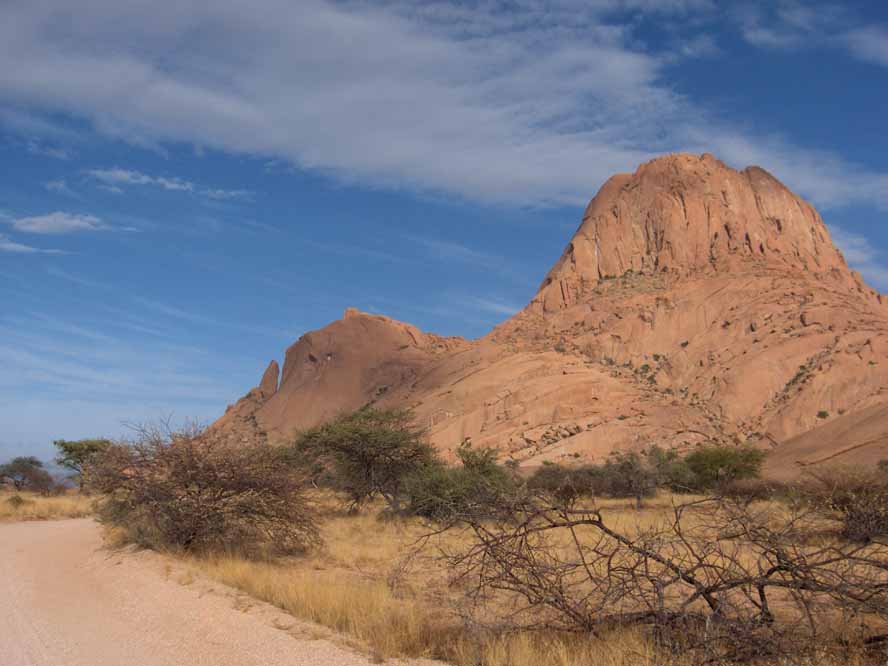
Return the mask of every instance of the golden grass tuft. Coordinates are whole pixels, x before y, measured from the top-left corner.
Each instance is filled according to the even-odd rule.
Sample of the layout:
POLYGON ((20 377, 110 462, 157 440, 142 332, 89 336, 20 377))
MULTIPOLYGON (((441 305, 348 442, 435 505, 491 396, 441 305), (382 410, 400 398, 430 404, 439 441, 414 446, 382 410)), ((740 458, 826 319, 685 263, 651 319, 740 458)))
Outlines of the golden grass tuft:
POLYGON ((383 581, 356 582, 329 572, 302 571, 297 568, 265 563, 251 562, 235 558, 222 558, 200 562, 200 569, 213 578, 270 603, 300 618, 312 621, 354 638, 370 647, 381 656, 429 656, 436 652, 436 637, 428 615, 413 601, 395 599, 383 581))
POLYGON ((61 519, 86 517, 92 514, 92 498, 78 493, 73 492, 55 496, 42 496, 38 494, 26 492, 20 492, 0 491, 0 521, 6 522, 61 519))

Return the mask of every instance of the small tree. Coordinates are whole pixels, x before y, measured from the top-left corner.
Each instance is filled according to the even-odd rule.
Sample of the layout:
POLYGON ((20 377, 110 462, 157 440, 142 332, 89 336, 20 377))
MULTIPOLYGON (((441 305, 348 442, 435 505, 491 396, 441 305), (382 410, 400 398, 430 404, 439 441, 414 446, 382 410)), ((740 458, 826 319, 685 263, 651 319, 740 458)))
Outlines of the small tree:
POLYGON ((634 452, 625 453, 621 452, 613 452, 601 468, 602 493, 614 497, 631 497, 636 499, 636 508, 641 508, 643 498, 653 496, 658 486, 659 479, 656 467, 650 463, 647 456, 634 452))
POLYGON ((305 431, 299 435, 294 445, 294 460, 316 473, 320 469, 329 473, 335 488, 347 494, 354 509, 375 496, 382 496, 394 513, 401 513, 406 479, 438 461, 436 452, 425 440, 425 431, 414 426, 412 413, 407 410, 365 408, 354 413, 342 416, 328 423, 305 431))
POLYGON ((52 489, 54 482, 50 474, 45 470, 42 462, 34 456, 24 456, 14 458, 8 463, 0 466, 0 479, 6 480, 12 484, 16 490, 29 490, 42 493, 47 493, 52 489))
POLYGON ((651 447, 644 452, 645 461, 655 474, 657 486, 668 488, 675 492, 687 492, 695 486, 695 474, 675 449, 665 449, 655 445, 651 447))
POLYGON ((56 440, 52 442, 59 452, 54 462, 71 471, 77 476, 81 492, 84 486, 83 470, 96 456, 102 454, 111 446, 112 442, 106 439, 84 439, 80 440, 56 440))
POLYGON ((590 497, 601 491, 602 479, 602 472, 600 467, 596 465, 584 465, 573 467, 567 467, 547 460, 528 478, 527 485, 528 489, 537 493, 545 494, 560 502, 569 504, 582 497, 590 497))
POLYGON ((721 484, 740 479, 755 478, 759 476, 766 455, 764 451, 748 447, 737 447, 713 445, 699 447, 685 457, 685 462, 693 474, 694 490, 710 490, 721 484))

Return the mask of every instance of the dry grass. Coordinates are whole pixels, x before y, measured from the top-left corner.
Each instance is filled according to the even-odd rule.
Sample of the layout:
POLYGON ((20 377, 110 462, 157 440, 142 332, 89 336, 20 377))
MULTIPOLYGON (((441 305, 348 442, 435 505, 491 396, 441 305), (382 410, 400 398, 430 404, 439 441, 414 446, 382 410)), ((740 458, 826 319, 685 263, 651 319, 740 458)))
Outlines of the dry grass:
POLYGON ((649 645, 634 632, 624 632, 602 639, 532 635, 523 633, 501 636, 468 633, 453 615, 420 596, 398 594, 382 580, 355 580, 351 571, 319 572, 304 569, 298 565, 280 565, 252 562, 232 557, 197 562, 197 566, 204 574, 281 608, 297 617, 318 623, 354 639, 379 657, 429 657, 464 666, 564 666, 585 663, 607 666, 653 665, 676 662, 658 658, 649 645))
MULTIPOLYGON (((635 631, 625 630, 600 638, 519 633, 500 635, 467 629, 459 618, 458 593, 448 587, 448 573, 437 556, 439 547, 454 546, 461 537, 455 531, 428 542, 419 553, 416 549, 417 542, 428 530, 417 521, 385 521, 378 519, 372 509, 358 516, 345 516, 329 508, 323 520, 324 550, 307 557, 271 562, 248 561, 236 555, 192 560, 192 565, 206 575, 272 604, 300 618, 315 622, 348 636, 379 657, 425 657, 439 659, 460 666, 564 666, 587 663, 603 666, 654 666, 680 663, 671 655, 658 654, 646 640, 635 631)), ((641 512, 635 511, 631 501, 604 502, 608 510, 640 528, 662 519, 671 509, 671 498, 665 497, 650 501, 641 512)))
POLYGON ((0 522, 28 521, 33 520, 49 520, 86 517, 92 514, 92 498, 73 492, 57 496, 47 496, 26 492, 17 493, 6 491, 0 491, 0 522))
MULTIPOLYGON (((690 666, 674 655, 659 651, 641 633, 633 629, 616 630, 599 638, 523 632, 502 634, 467 627, 460 618, 459 591, 448 586, 448 573, 438 556, 440 548, 458 545, 464 537, 454 530, 427 542, 421 551, 416 551, 417 540, 428 531, 419 521, 381 521, 372 508, 357 516, 345 516, 330 505, 322 513, 322 535, 326 544, 323 550, 301 558, 260 562, 233 555, 189 560, 193 569, 297 616, 335 630, 380 659, 392 657, 422 657, 436 659, 459 666, 573 666, 581 663, 602 666, 690 666)), ((635 511, 633 500, 603 500, 598 505, 623 529, 645 530, 669 519, 674 499, 667 494, 647 501, 642 511, 635 511)), ((827 659, 811 661, 811 666, 838 666, 838 662, 827 659)))

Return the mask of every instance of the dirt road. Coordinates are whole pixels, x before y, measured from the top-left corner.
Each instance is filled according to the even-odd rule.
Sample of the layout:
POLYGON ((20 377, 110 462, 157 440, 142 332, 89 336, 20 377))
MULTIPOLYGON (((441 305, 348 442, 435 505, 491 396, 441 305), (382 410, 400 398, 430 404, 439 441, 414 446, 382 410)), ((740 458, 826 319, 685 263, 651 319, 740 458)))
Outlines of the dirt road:
POLYGON ((100 528, 90 519, 0 524, 0 664, 6 666, 354 666, 372 663, 366 658, 326 640, 311 640, 311 627, 264 604, 252 602, 229 588, 203 580, 191 581, 160 556, 150 553, 116 553, 103 549, 100 528))

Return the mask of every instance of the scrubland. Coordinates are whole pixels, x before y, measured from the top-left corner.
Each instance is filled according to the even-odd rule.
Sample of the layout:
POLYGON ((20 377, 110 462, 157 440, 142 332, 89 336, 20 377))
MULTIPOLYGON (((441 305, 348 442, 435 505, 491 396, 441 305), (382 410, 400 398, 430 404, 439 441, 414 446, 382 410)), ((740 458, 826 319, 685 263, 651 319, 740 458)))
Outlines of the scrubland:
MULTIPOLYGON (((563 666, 585 664, 600 666, 648 666, 697 664, 690 656, 681 656, 658 647, 637 627, 610 628, 598 635, 541 630, 535 631, 513 629, 506 620, 497 627, 497 618, 508 618, 510 608, 491 606, 486 611, 496 611, 484 625, 470 622, 465 589, 453 586, 453 575, 442 553, 466 548, 472 536, 454 529, 430 537, 430 526, 416 519, 380 519, 381 503, 353 516, 342 511, 332 496, 323 495, 320 499, 323 548, 304 556, 263 561, 234 554, 188 557, 189 564, 199 572, 295 615, 338 631, 380 659, 392 657, 430 657, 461 666, 563 666)), ((630 533, 647 531, 669 519, 675 502, 686 503, 694 498, 661 493, 637 509, 633 500, 599 500, 598 505, 614 527, 630 533)), ((863 653, 847 652, 839 660, 827 655, 814 663, 822 665, 866 663, 863 653)), ((785 511, 777 502, 767 504, 776 514, 785 511)))
MULTIPOLYGON (((340 510, 333 497, 320 497, 323 548, 302 557, 262 562, 235 554, 189 558, 190 564, 202 573, 303 618, 343 633, 379 657, 431 657, 462 666, 564 666, 585 663, 607 666, 676 663, 664 661, 636 631, 614 632, 598 639, 533 632, 504 633, 466 626, 461 619, 460 595, 449 587, 449 570, 439 556, 442 550, 459 546, 467 540, 456 531, 430 536, 430 527, 417 519, 381 519, 382 504, 365 508, 360 514, 350 515, 340 510)), ((650 502, 639 513, 631 501, 608 502, 613 512, 627 522, 643 525, 658 518, 668 508, 670 497, 664 496, 650 502)))
POLYGON ((182 557, 195 570, 303 618, 333 629, 379 658, 425 656, 460 666, 602 664, 803 666, 883 662, 888 629, 888 469, 849 471, 783 487, 755 478, 762 456, 748 449, 704 446, 681 458, 673 452, 616 453, 601 465, 545 468, 527 477, 496 461, 496 451, 460 446, 458 466, 444 466, 404 414, 363 411, 304 433, 292 448, 233 445, 222 437, 153 433, 133 444, 111 446, 88 472, 91 489, 102 494, 96 515, 127 541, 182 557))

